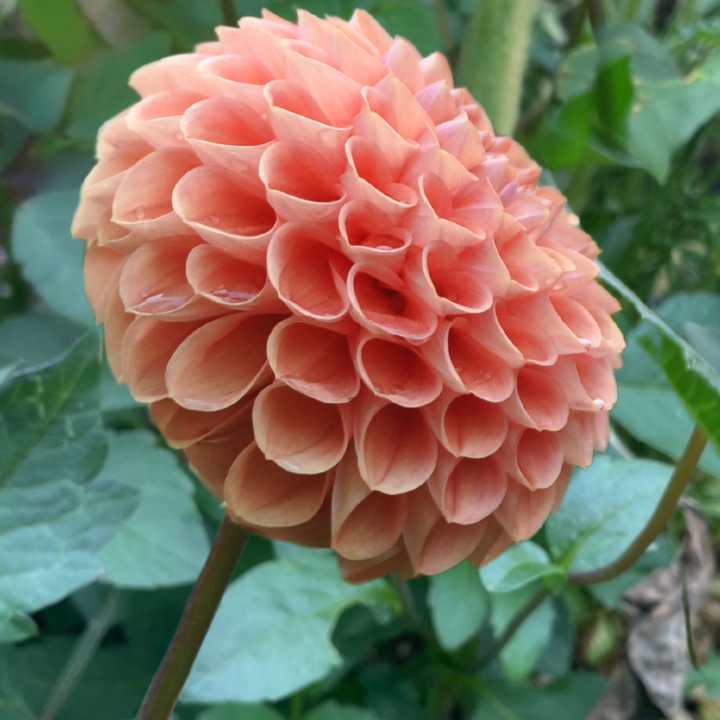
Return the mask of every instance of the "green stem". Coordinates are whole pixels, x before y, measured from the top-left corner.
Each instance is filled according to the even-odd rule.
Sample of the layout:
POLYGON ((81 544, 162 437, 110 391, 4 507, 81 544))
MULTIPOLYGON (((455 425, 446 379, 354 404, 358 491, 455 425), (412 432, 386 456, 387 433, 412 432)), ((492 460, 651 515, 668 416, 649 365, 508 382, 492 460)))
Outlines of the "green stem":
POLYGON ((480 657, 477 669, 481 669, 490 663, 493 659, 499 655, 525 621, 545 600, 550 594, 549 588, 543 586, 536 593, 516 614, 511 620, 503 632, 492 645, 489 650, 480 657))
POLYGON ((220 0, 223 19, 224 24, 231 27, 237 26, 238 20, 237 14, 234 5, 233 0, 220 0))
POLYGON ((454 47, 455 43, 454 37, 448 20, 447 9, 443 0, 431 0, 431 3, 438 31, 445 47, 446 52, 450 53, 454 47))
POLYGON ((573 573, 568 576, 568 580, 575 585, 587 585, 607 581, 620 575, 633 565, 663 530, 676 509, 679 499, 692 478, 697 464, 708 440, 702 430, 696 426, 675 469, 654 513, 641 532, 617 559, 604 567, 592 571, 573 573))
POLYGON ((99 613, 87 625, 74 648, 53 689, 46 703, 41 720, 54 720, 74 690, 78 682, 87 668, 114 617, 120 595, 120 590, 112 589, 99 613))
POLYGON ((407 581, 402 578, 398 572, 392 572, 389 577, 399 600, 407 617, 417 624, 422 624, 422 619, 420 615, 411 590, 407 581))
POLYGON ((219 605, 223 595, 248 538, 248 532, 226 516, 219 528, 209 555, 190 596, 181 621, 137 715, 136 720, 168 720, 171 714, 219 605))
POLYGON ((531 29, 537 0, 474 0, 474 11, 462 43, 458 74, 460 84, 464 84, 483 106, 498 133, 511 134, 517 121, 521 97, 523 76, 527 62, 531 29))
POLYGON ((597 43, 599 42, 606 29, 606 17, 603 2, 603 0, 587 0, 587 8, 591 26, 597 43))

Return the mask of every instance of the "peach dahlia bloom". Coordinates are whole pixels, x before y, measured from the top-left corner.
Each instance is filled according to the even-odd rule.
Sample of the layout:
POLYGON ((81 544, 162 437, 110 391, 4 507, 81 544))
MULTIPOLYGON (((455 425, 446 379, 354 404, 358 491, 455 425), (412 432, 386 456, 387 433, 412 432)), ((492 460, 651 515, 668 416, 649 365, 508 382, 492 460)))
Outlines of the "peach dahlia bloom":
POLYGON ((390 36, 366 12, 357 11, 349 22, 299 12, 297 25, 265 11, 263 19, 242 18, 238 28, 218 27, 218 40, 141 68, 130 79, 141 100, 100 129, 96 165, 84 184, 72 231, 87 242, 85 269, 87 295, 105 334, 109 366, 139 400, 150 402, 153 418, 170 445, 183 450, 191 466, 237 521, 261 535, 336 549, 345 577, 358 582, 396 570, 409 575, 440 573, 465 558, 480 565, 536 531, 562 497, 571 466, 590 464, 594 448, 605 448, 623 337, 610 317, 620 306, 597 282, 596 247, 554 188, 536 186, 541 170, 512 138, 496 136, 485 113, 465 88, 455 88, 447 61, 439 52, 423 58, 407 40, 390 36))

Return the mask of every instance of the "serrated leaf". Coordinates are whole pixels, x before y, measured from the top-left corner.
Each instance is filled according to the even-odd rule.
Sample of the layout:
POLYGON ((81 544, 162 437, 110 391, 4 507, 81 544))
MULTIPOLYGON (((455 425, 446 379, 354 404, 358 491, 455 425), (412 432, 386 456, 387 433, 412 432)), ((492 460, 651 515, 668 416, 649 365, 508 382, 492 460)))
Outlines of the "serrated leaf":
POLYGON ((648 329, 637 335, 638 342, 664 372, 669 382, 693 419, 705 433, 716 449, 720 450, 720 374, 682 338, 673 329, 668 323, 644 304, 634 292, 602 265, 601 278, 631 304, 648 325, 648 329))
POLYGON ((429 578, 428 604, 433 627, 439 643, 444 649, 450 651, 458 649, 479 632, 487 618, 490 607, 488 595, 481 582, 477 570, 467 560, 449 570, 429 578))
POLYGON ((79 199, 78 190, 64 190, 45 193, 31 198, 20 205, 15 215, 12 229, 11 242, 14 257, 21 265, 23 276, 29 281, 48 307, 62 315, 90 327, 94 327, 94 316, 85 297, 83 271, 84 243, 71 237, 69 228, 79 199))
POLYGON ((103 568, 95 556, 137 507, 138 493, 113 481, 95 477, 105 458, 106 446, 98 409, 98 342, 95 334, 86 334, 53 363, 19 372, 0 389, 0 602, 11 612, 31 612, 55 602, 99 577, 103 568))
POLYGON ((177 457, 170 451, 157 446, 156 437, 147 430, 108 434, 110 450, 102 474, 137 490, 140 495, 140 505, 137 511, 102 551, 99 557, 105 568, 108 580, 119 587, 145 589, 191 583, 199 573, 209 550, 209 543, 202 519, 193 500, 193 485, 179 466, 177 457))
POLYGON ((589 468, 575 471, 559 511, 548 518, 545 528, 548 547, 555 562, 570 571, 587 571, 601 567, 617 558, 649 520, 672 474, 673 466, 649 460, 610 460, 606 457, 597 457, 589 468))
POLYGON ((500 593, 509 592, 520 588, 546 576, 562 576, 564 571, 552 564, 548 554, 542 547, 530 541, 526 541, 512 546, 480 571, 483 583, 489 591, 500 593))
MULTIPOLYGON (((544 648, 551 638, 556 614, 552 599, 548 597, 524 620, 501 651, 499 657, 506 678, 517 681, 526 677, 533 669, 544 648)), ((541 587, 538 582, 507 593, 491 593, 492 610, 490 622, 496 638, 500 637, 513 619, 534 597, 541 587)))
POLYGON ((331 633, 341 612, 352 604, 361 603, 387 611, 396 609, 395 595, 385 581, 380 580, 357 586, 350 585, 341 580, 333 553, 305 550, 305 561, 287 558, 265 563, 252 569, 229 587, 198 656, 182 696, 185 702, 253 702, 278 699, 324 677, 343 662, 330 640, 331 633))

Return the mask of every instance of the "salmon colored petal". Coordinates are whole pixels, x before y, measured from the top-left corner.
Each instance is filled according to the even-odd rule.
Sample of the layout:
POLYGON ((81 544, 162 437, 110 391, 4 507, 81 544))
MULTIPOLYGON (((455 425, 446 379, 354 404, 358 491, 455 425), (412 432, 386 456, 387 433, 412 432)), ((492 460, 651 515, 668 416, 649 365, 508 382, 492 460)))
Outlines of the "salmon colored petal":
POLYGON ((193 233, 192 229, 186 225, 173 209, 173 191, 182 177, 200 163, 197 156, 189 150, 170 148, 165 148, 151 153, 136 163, 124 176, 117 190, 113 204, 113 222, 126 228, 153 237, 193 233))
POLYGON ((438 400, 426 406, 426 414, 437 437, 446 449, 456 457, 484 458, 493 454, 502 446, 508 431, 508 418, 500 404, 487 402, 469 394, 458 395, 446 389, 438 400))
POLYGON ((437 326, 437 318, 429 306, 408 289, 399 277, 389 269, 377 263, 358 263, 353 266, 347 278, 347 288, 352 314, 359 324, 373 332, 401 338, 411 343, 419 343, 431 336, 437 326))
POLYGON ((392 38, 378 22, 365 10, 356 9, 350 21, 350 27, 356 30, 372 44, 380 54, 386 53, 392 44, 392 38))
POLYGON ((351 446, 336 468, 332 496, 332 547, 345 558, 352 560, 365 560, 382 555, 393 548, 402 534, 406 515, 406 499, 404 495, 390 495, 371 491, 360 475, 356 454, 351 446))
POLYGON ((346 198, 346 194, 339 182, 339 178, 321 154, 307 144, 293 141, 279 141, 274 144, 264 153, 259 166, 260 177, 266 188, 268 201, 282 218, 289 221, 304 221, 321 223, 330 222, 337 218, 346 198))
POLYGON ((244 526, 250 531, 272 539, 299 544, 310 547, 326 548, 330 547, 330 498, 326 496, 325 500, 318 511, 308 520, 293 526, 283 527, 271 527, 251 524, 253 523, 243 522, 244 526))
POLYGON ((380 338, 364 331, 354 340, 354 358, 359 373, 368 388, 377 396, 406 407, 422 407, 438 397, 442 389, 441 378, 416 350, 405 344, 380 338))
POLYGON ((277 77, 263 63, 253 58, 241 55, 221 55, 204 60, 198 68, 205 82, 214 95, 239 101, 248 106, 257 113, 263 114, 267 107, 267 102, 264 96, 264 85, 277 77))
POLYGON ((166 397, 167 393, 165 375, 168 362, 179 345, 193 332, 202 326, 202 322, 168 322, 150 317, 140 317, 130 327, 125 335, 122 346, 122 362, 124 370, 124 379, 134 397, 143 402, 152 402, 166 397))
POLYGON ((504 411, 513 423, 538 430, 559 430, 564 427, 568 419, 569 409, 568 399, 563 387, 550 375, 532 367, 525 367, 519 371, 516 380, 516 387, 513 393, 502 405, 504 411))
POLYGON ((339 555, 338 562, 341 575, 346 582, 353 584, 359 584, 385 576, 393 572, 398 572, 404 579, 415 575, 404 544, 401 539, 395 547, 379 556, 365 560, 351 560, 339 555))
POLYGON ((184 113, 194 104, 204 100, 206 96, 200 93, 188 90, 170 90, 153 94, 135 105, 128 114, 127 119, 128 127, 136 132, 148 143, 154 148, 159 149, 165 147, 189 147, 181 128, 181 121, 184 113))
POLYGON ((303 474, 315 474, 324 472, 337 465, 345 452, 349 437, 348 429, 340 406, 321 402, 298 392, 280 381, 264 389, 255 401, 253 411, 253 423, 257 444, 267 458, 289 472, 303 474))
POLYGON ((282 312, 284 306, 268 279, 266 269, 260 265, 254 265, 228 255, 212 245, 202 244, 193 248, 187 257, 186 272, 188 281, 196 293, 224 307, 240 310, 251 310, 255 312, 282 312))
POLYGON ((417 574, 437 574, 453 567, 468 556, 478 544, 485 532, 485 521, 467 525, 456 523, 449 523, 442 515, 427 488, 421 487, 408 495, 408 518, 404 532, 405 543, 414 569, 417 574))
POLYGON ((371 110, 379 114, 399 135, 408 140, 417 140, 425 133, 432 128, 432 121, 420 104, 402 81, 392 75, 383 79, 372 88, 366 88, 363 93, 371 110))
POLYGON ((345 258, 333 249, 336 241, 319 226, 308 223, 287 223, 275 232, 267 254, 268 275, 280 298, 298 314, 325 322, 335 322, 347 313, 350 304, 343 286, 349 263, 345 258))
POLYGON ((559 475, 564 459, 563 448, 560 435, 556 432, 528 429, 512 425, 505 442, 498 454, 510 475, 532 491, 551 487, 559 475))
POLYGON ((230 468, 224 487, 224 497, 228 513, 236 520, 260 527, 292 527, 308 521, 318 512, 323 503, 328 485, 327 473, 301 475, 289 472, 265 457, 256 443, 251 443, 238 457, 230 468))
POLYGON ((271 372, 267 363, 265 348, 270 333, 281 317, 274 315, 256 315, 234 314, 208 322, 194 332, 177 348, 168 364, 166 375, 168 395, 180 405, 191 410, 208 411, 219 410, 234 404, 249 392, 270 379, 271 372))
POLYGON ((188 53, 171 56, 146 65, 134 71, 131 76, 129 82, 130 86, 138 92, 143 99, 157 93, 169 90, 187 90, 209 95, 211 91, 198 69, 199 64, 209 56, 198 53, 188 53))
POLYGON ((89 303, 94 312, 97 325, 104 322, 105 310, 117 284, 117 278, 122 271, 122 267, 127 258, 124 254, 115 251, 101 246, 97 242, 87 246, 84 261, 85 292, 89 303))
POLYGON ((565 460, 573 466, 588 467, 592 461, 594 441, 594 420, 596 413, 572 411, 566 425, 559 434, 562 445, 565 460))
POLYGON ((273 233, 279 225, 275 212, 269 204, 244 187, 236 174, 223 168, 211 166, 201 166, 188 173, 177 185, 173 194, 172 202, 176 212, 194 231, 210 244, 231 255, 251 263, 264 264, 266 250, 273 233))
POLYGON ((556 497, 556 488, 552 486, 545 489, 540 489, 533 491, 521 484, 511 479, 508 485, 505 498, 494 514, 496 518, 513 541, 518 542, 528 539, 536 533, 545 521, 553 509, 556 497))
POLYGON ((394 77, 398 78, 408 89, 411 93, 416 94, 424 87, 425 81, 419 63, 421 57, 416 49, 404 38, 396 37, 390 47, 383 55, 382 61, 392 72, 394 77))
POLYGON ((383 401, 367 391, 362 393, 355 414, 354 440, 361 475, 371 489, 394 495, 407 492, 420 486, 429 478, 435 467, 437 459, 437 444, 431 429, 419 409, 405 407, 383 401))
POLYGON ((323 403, 344 403, 353 399, 360 391, 360 379, 355 371, 346 335, 336 332, 329 327, 312 325, 299 318, 290 318, 277 325, 268 339, 267 350, 268 361, 276 377, 295 390, 323 403))
POLYGON ((497 461, 492 458, 477 459, 473 458, 457 458, 443 451, 440 455, 437 467, 428 482, 428 487, 444 518, 450 523, 469 525, 479 522, 490 516, 503 500, 508 482, 506 473, 497 461))
POLYGON ((443 80, 451 90, 453 87, 453 80, 451 68, 445 56, 441 52, 436 52, 420 60, 419 65, 426 85, 443 80))
POLYGON ((374 85, 388 75, 388 67, 377 57, 376 52, 367 42, 363 42, 363 38, 346 29, 334 28, 328 47, 328 51, 335 62, 338 69, 353 80, 362 85, 374 85))
POLYGON ((101 159, 84 181, 81 190, 81 197, 110 203, 111 204, 122 179, 130 168, 152 151, 152 147, 146 143, 142 142, 124 146, 115 150, 101 159))
POLYGON ((136 316, 126 311, 116 285, 114 285, 113 291, 108 298, 103 317, 104 327, 105 351, 109 366, 118 383, 124 382, 124 377, 122 363, 122 348, 125 335, 136 316))

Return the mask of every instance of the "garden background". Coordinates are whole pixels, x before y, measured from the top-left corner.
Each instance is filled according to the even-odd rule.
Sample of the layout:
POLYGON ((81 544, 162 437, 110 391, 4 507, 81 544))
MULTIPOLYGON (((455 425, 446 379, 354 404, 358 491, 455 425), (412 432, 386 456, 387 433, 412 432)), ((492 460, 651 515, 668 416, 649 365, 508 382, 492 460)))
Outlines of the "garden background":
MULTIPOLYGON (((432 0, 357 0, 390 31, 409 38, 424 55, 441 49, 502 130, 511 131, 544 167, 603 250, 603 277, 625 305, 618 319, 628 338, 609 452, 573 476, 564 504, 532 541, 516 546, 479 573, 467 562, 439 576, 400 583, 384 579, 353 587, 341 581, 331 552, 303 549, 252 537, 176 711, 177 720, 526 720, 542 718, 612 720, 720 716, 720 588, 714 562, 720 529, 720 4, 718 0, 432 0), (568 572, 594 569, 616 558, 648 520, 696 423, 710 439, 692 486, 673 522, 628 573, 602 585, 579 587, 567 581, 568 572), (493 85, 512 66, 523 87, 493 85)), ((69 228, 82 180, 91 167, 98 126, 135 100, 126 80, 136 67, 214 37, 213 28, 233 17, 260 14, 262 2, 220 0, 0 0, 0 716, 1 720, 130 720, 165 650, 223 512, 154 430, 147 411, 114 381, 100 352, 101 339, 82 289, 83 242, 71 239, 69 228)), ((311 12, 349 17, 355 5, 346 0, 310 0, 302 6, 311 12)), ((294 3, 271 0, 264 5, 281 16, 294 18, 294 3)))

